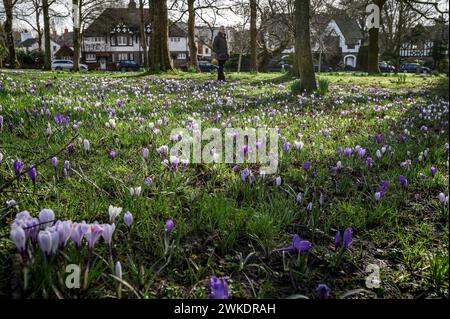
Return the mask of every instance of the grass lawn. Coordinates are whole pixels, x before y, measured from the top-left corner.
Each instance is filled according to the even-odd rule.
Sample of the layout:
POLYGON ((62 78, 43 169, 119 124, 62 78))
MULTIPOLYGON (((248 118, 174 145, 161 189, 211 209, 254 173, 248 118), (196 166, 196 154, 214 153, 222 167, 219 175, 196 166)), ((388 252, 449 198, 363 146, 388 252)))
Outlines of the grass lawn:
POLYGON ((331 289, 330 298, 401 298, 448 297, 448 196, 449 192, 448 77, 407 75, 404 79, 396 75, 369 77, 363 74, 333 73, 317 75, 319 79, 329 81, 329 92, 324 95, 297 96, 291 93, 292 78, 282 73, 230 73, 227 83, 216 83, 214 74, 175 73, 160 75, 144 75, 137 73, 79 73, 22 71, 0 73, 0 298, 207 298, 211 276, 227 279, 232 298, 319 298, 315 288, 324 283, 331 289), (258 164, 187 164, 175 161, 163 146, 174 146, 173 129, 185 128, 192 133, 194 119, 201 121, 202 128, 276 128, 280 135, 277 174, 261 176, 258 164), (81 271, 80 288, 71 289, 66 286, 67 265, 78 265, 81 271), (10 237, 16 227, 23 228, 27 239, 25 249, 19 252, 10 237), (294 233, 312 246, 299 252, 280 250, 291 245, 294 233), (52 209, 56 220, 73 222, 34 226, 50 214, 42 209, 52 209), (114 210, 109 205, 123 209, 115 219, 111 245, 105 229, 111 230, 114 210), (45 234, 58 243, 45 255, 45 234), (37 172, 35 186, 27 172, 34 164, 37 172), (17 179, 14 168, 16 159, 24 164, 17 179), (81 247, 76 246, 75 234, 79 229, 82 235, 81 247), (67 242, 63 239, 62 225, 68 225, 67 242), (340 244, 335 243, 338 230, 340 244))

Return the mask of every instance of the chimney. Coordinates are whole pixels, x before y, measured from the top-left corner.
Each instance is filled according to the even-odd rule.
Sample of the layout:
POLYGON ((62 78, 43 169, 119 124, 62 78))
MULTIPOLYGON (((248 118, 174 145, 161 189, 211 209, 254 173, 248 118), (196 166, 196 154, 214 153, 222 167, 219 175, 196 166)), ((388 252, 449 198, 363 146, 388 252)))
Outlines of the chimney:
POLYGON ((69 36, 68 28, 65 28, 64 31, 64 39, 67 40, 69 36))
POLYGON ((56 38, 57 36, 57 32, 54 28, 53 33, 53 38, 56 38))
POLYGON ((132 9, 136 9, 137 7, 136 2, 134 0, 130 0, 129 5, 128 3, 128 8, 132 9))

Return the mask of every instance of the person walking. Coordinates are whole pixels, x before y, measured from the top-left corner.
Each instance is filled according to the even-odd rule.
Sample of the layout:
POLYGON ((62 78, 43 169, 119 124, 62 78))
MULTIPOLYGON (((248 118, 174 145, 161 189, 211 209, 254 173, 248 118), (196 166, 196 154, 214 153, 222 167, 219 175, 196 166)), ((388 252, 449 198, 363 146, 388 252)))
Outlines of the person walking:
POLYGON ((213 49, 216 55, 216 60, 217 58, 219 68, 218 69, 218 81, 226 81, 224 71, 224 65, 226 61, 227 61, 229 57, 228 50, 226 35, 224 26, 220 26, 219 31, 215 38, 214 37, 213 45, 213 49))

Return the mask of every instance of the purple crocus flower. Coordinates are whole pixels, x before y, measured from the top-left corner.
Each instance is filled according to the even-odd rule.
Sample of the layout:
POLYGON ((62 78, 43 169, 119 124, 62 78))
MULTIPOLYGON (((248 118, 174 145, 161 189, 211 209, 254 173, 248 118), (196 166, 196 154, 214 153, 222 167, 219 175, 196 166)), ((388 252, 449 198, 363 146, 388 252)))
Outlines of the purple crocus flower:
POLYGON ((108 157, 111 159, 115 159, 117 156, 117 152, 113 150, 110 150, 108 154, 108 157))
POLYGON ((380 144, 383 138, 383 135, 381 134, 376 134, 375 137, 376 143, 379 144, 380 144))
POLYGON ((348 157, 350 157, 352 153, 352 149, 350 148, 345 148, 344 151, 344 155, 348 157))
POLYGON ((91 253, 93 249, 95 245, 95 244, 102 234, 103 230, 101 226, 97 224, 91 224, 88 230, 85 234, 85 236, 88 242, 88 248, 91 253))
POLYGON ((367 157, 366 160, 367 165, 370 169, 373 165, 373 159, 371 157, 367 157))
POLYGON ((71 228, 72 228, 70 235, 70 237, 74 244, 77 249, 79 249, 81 248, 81 244, 84 234, 84 230, 81 224, 75 223, 73 223, 71 228))
POLYGON ((100 228, 102 228, 102 232, 101 235, 105 241, 106 244, 110 246, 111 246, 112 241, 112 237, 114 233, 115 229, 115 224, 105 224, 100 228))
POLYGON ((337 231, 335 235, 335 248, 337 249, 341 244, 341 232, 339 231, 337 231))
POLYGON ((293 235, 292 243, 290 246, 278 249, 275 250, 278 251, 286 251, 292 253, 298 252, 299 253, 307 252, 312 248, 312 244, 308 241, 306 240, 302 240, 298 234, 293 235))
POLYGON ((54 214, 53 210, 49 209, 45 209, 41 210, 38 216, 39 222, 42 226, 43 227, 50 226, 50 224, 54 222, 55 218, 55 214, 54 214))
POLYGON ((283 152, 286 153, 289 151, 290 147, 291 144, 289 142, 285 142, 283 145, 283 152))
POLYGON ((48 231, 40 231, 38 235, 38 243, 41 250, 46 256, 49 256, 51 254, 52 250, 52 234, 48 231))
POLYGON ((133 222, 133 216, 129 211, 125 213, 123 219, 124 217, 124 222, 129 229, 130 229, 133 222))
POLYGON ((399 176, 399 181, 403 189, 406 189, 407 187, 407 182, 406 178, 402 175, 399 176))
POLYGON ((37 176, 37 171, 35 167, 34 166, 30 168, 29 168, 27 172, 31 181, 32 181, 33 185, 36 186, 37 176))
POLYGON ((437 170, 433 165, 430 169, 430 173, 432 177, 434 177, 437 171, 437 170))
POLYGON ((67 148, 68 153, 71 154, 73 153, 75 149, 73 144, 72 143, 68 145, 67 148))
POLYGON ((208 295, 208 299, 228 299, 231 297, 228 286, 227 280, 224 278, 220 278, 220 279, 212 275, 209 288, 211 289, 211 293, 208 295))
POLYGON ((317 296, 321 299, 327 299, 329 296, 331 292, 331 289, 325 284, 319 284, 316 289, 315 291, 317 296))
POLYGON ((346 228, 344 231, 343 239, 344 241, 344 248, 348 248, 352 243, 353 242, 352 233, 352 229, 350 228, 346 228))
POLYGON ((310 165, 310 161, 305 161, 304 166, 303 164, 303 168, 306 172, 309 171, 311 163, 310 165))
POLYGON ((51 160, 52 165, 54 168, 56 172, 58 165, 59 162, 57 157, 53 157, 51 160))
POLYGON ((16 246, 19 252, 23 253, 26 249, 26 236, 25 232, 23 228, 19 226, 13 226, 10 233, 10 237, 13 242, 16 246))
POLYGON ((245 182, 247 178, 248 177, 249 177, 251 173, 250 172, 248 168, 245 168, 241 173, 241 178, 243 182, 245 182))
POLYGON ((168 219, 165 223, 165 229, 169 235, 171 233, 174 227, 174 221, 172 219, 168 219))
POLYGON ((384 180, 380 183, 379 187, 379 191, 382 198, 383 197, 387 191, 389 184, 390 183, 386 180, 384 180))
POLYGON ((72 222, 70 221, 58 221, 55 225, 57 231, 59 236, 59 248, 62 249, 66 246, 68 240, 70 239, 72 230, 72 222))
POLYGON ((13 164, 13 167, 15 174, 17 178, 19 177, 24 165, 20 160, 15 160, 13 164))
POLYGON ((365 156, 366 152, 367 151, 363 148, 360 148, 358 151, 358 155, 362 158, 365 156))

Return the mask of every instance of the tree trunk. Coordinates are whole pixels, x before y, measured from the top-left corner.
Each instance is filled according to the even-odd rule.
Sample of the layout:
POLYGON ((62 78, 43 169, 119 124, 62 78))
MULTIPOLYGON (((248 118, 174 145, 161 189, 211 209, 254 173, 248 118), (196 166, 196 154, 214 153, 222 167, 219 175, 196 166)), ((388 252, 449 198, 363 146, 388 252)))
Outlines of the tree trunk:
POLYGON ((44 48, 45 52, 44 59, 44 70, 51 70, 51 54, 50 33, 50 28, 49 7, 48 0, 43 0, 42 3, 43 10, 44 28, 44 48))
POLYGON ((17 66, 16 60, 16 56, 14 40, 12 27, 13 23, 13 0, 3 0, 5 13, 6 17, 6 20, 4 24, 4 29, 6 37, 5 41, 8 48, 8 61, 10 68, 16 68, 17 66))
POLYGON ((73 61, 74 67, 74 71, 79 71, 80 51, 80 26, 81 8, 81 4, 79 0, 74 0, 72 1, 73 7, 73 33, 74 55, 73 61))
POLYGON ((257 60, 257 29, 256 25, 257 15, 257 4, 256 0, 250 0, 250 69, 253 73, 258 71, 257 60))
POLYGON ((296 57, 298 64, 301 91, 305 91, 310 93, 317 89, 311 48, 310 31, 309 14, 310 16, 310 0, 295 0, 295 15, 296 37, 295 39, 297 52, 296 53, 296 57))
POLYGON ((139 0, 140 20, 140 27, 141 43, 143 51, 143 55, 144 59, 143 64, 145 69, 149 69, 148 55, 147 36, 145 30, 144 8, 144 0, 139 0))
POLYGON ((197 70, 199 70, 198 65, 197 51, 197 47, 195 39, 195 14, 194 1, 196 0, 187 0, 188 4, 188 34, 189 50, 190 60, 189 65, 197 70))
POLYGON ((238 63, 238 67, 237 72, 240 73, 241 69, 242 57, 242 53, 239 53, 238 63))
POLYGON ((39 8, 36 8, 35 16, 36 24, 36 28, 38 36, 37 41, 38 39, 38 50, 41 51, 42 51, 42 31, 40 21, 40 12, 39 8))
MULTIPOLYGON (((368 58, 368 74, 380 74, 379 63, 379 27, 374 27, 369 30, 369 35, 368 58)), ((374 4, 378 6, 380 14, 380 25, 381 23, 381 16, 382 8, 386 1, 387 0, 374 0, 374 4)))
POLYGON ((165 71, 172 70, 173 68, 171 60, 169 53, 168 42, 168 15, 167 0, 152 0, 152 7, 153 19, 152 28, 151 47, 150 47, 152 67, 155 70, 160 69, 158 70, 165 71))

